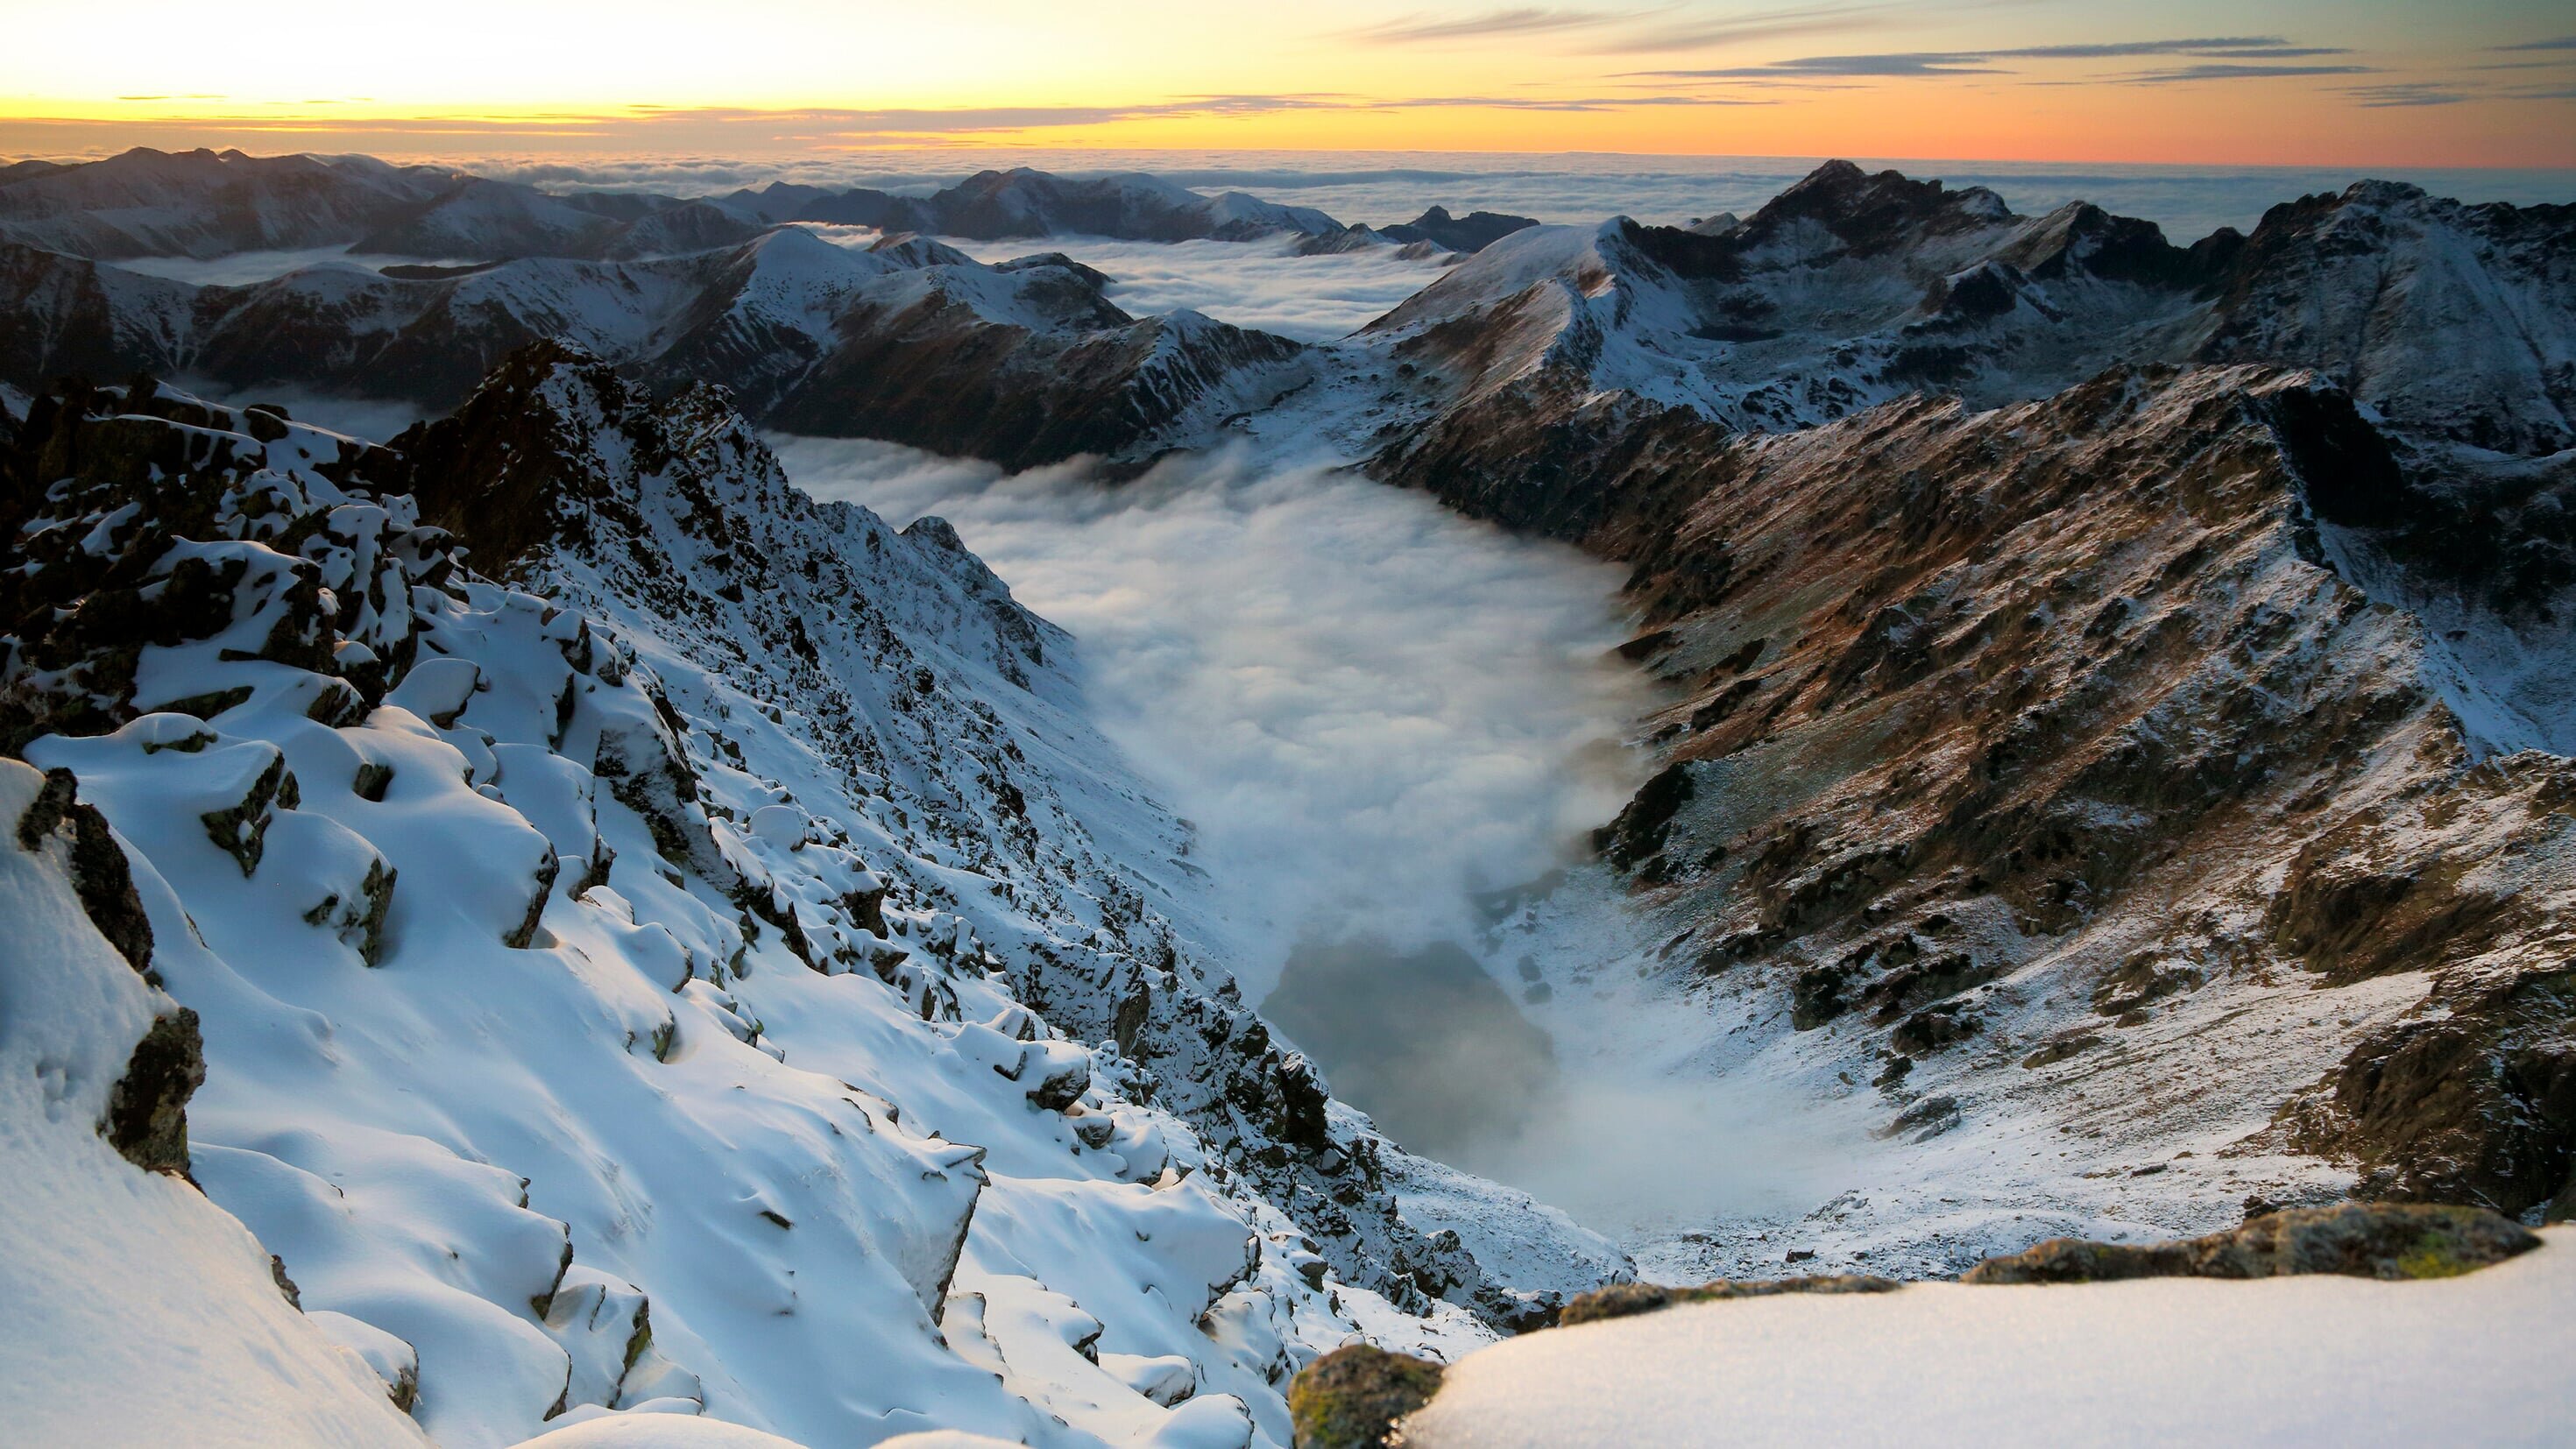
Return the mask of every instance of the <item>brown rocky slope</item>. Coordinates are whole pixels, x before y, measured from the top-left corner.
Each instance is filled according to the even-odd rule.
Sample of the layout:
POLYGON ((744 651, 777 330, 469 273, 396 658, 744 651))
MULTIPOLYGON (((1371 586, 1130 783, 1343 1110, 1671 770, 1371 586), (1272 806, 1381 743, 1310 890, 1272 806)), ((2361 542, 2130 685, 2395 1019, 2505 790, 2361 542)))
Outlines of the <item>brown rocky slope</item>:
MULTIPOLYGON (((1886 1097, 1889 1134, 1924 1139, 1989 1122, 2042 1123, 2065 1141, 2173 1176, 2152 1191, 2212 1205, 2247 1186, 2224 1157, 2315 1153, 2352 1166, 2363 1194, 2564 1214, 2576 1201, 2576 764, 2536 749, 2507 753, 2460 716, 2469 687, 2422 619, 2356 587, 2354 559, 2403 576, 2419 497, 2378 434, 2337 390, 2311 375, 2251 368, 2116 370, 2048 400, 1985 412, 1915 397, 1801 434, 1731 439, 1671 416, 1632 431, 1586 489, 1586 545, 1636 564, 1629 589, 1646 622, 1628 651, 1685 692, 1653 725, 1670 762, 1597 842, 1669 933, 1664 969, 1691 993, 1757 1019, 1886 1097)), ((2528 540, 2488 539, 2496 557, 2528 540)))

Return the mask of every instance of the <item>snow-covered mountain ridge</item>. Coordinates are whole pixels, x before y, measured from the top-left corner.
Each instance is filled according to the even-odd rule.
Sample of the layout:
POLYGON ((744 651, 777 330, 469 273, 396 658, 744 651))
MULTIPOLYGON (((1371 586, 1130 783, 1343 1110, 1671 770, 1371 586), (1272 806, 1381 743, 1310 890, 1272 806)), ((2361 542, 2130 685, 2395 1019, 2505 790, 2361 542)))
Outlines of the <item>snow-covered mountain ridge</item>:
POLYGON ((1101 275, 1052 253, 989 266, 927 239, 892 236, 865 250, 833 245, 790 227, 736 246, 637 263, 539 259, 394 276, 345 264, 312 267, 252 286, 194 286, 49 252, 0 245, 0 380, 30 394, 61 375, 178 374, 240 390, 276 385, 452 407, 512 350, 536 340, 567 340, 660 387, 721 381, 762 424, 823 434, 875 436, 1024 465, 1085 453, 1140 456, 1210 432, 1227 417, 1259 407, 1307 378, 1300 345, 1184 311, 1138 320, 1107 302, 1101 275))
MULTIPOLYGON (((302 1373, 350 1378, 350 1349, 442 1444, 512 1443, 555 1420, 622 1409, 696 1410, 826 1444, 939 1426, 1034 1442, 1284 1443, 1280 1386, 1300 1362, 1356 1333, 1453 1349, 1544 1313, 1564 1292, 1624 1271, 1615 1251, 1515 1193, 1488 1187, 1484 1217, 1552 1282, 1496 1283, 1453 1236, 1408 1228, 1386 1180, 1402 1159, 1241 1005, 1221 968, 1225 925, 1193 915, 1183 826, 1157 807, 1083 722, 1063 636, 1030 615, 933 519, 899 534, 862 510, 805 500, 716 391, 650 404, 597 361, 539 349, 394 451, 137 385, 43 396, 10 459, 6 744, 101 812, 65 866, 42 819, 16 846, 59 899, 100 854, 131 862, 135 909, 101 916, 202 1030, 204 1075, 173 1160, 280 1258, 305 1317, 240 1303, 302 1373), (460 522, 496 578, 423 514, 460 522)), ((64 971, 120 1014, 29 1016, 9 1047, 79 1061, 78 1131, 152 1014, 94 925, 61 927, 58 946, 12 960, 12 999, 64 971)), ((179 1418, 207 1384, 172 1382, 128 1411, 205 1443, 253 1428, 179 1418)), ((90 1379, 54 1383, 22 1422, 72 1424, 90 1379)), ((170 1272, 237 1285, 237 1269, 190 1247, 170 1272)), ((412 1432, 394 1415, 340 1430, 353 1442, 400 1442, 412 1432)), ((47 1164, 76 1139, 12 1135, 47 1164)), ((344 1388, 298 1412, 356 1414, 344 1388)), ((132 1194, 93 1164, 85 1191, 132 1194)))
POLYGON ((2576 248, 2576 207, 2465 206, 2381 182, 2275 207, 2250 237, 2223 230, 2187 249, 2170 246, 2153 226, 2074 202, 2042 218, 2015 217, 1996 195, 1836 164, 1827 165, 1743 222, 1714 236, 1614 219, 1595 227, 1534 227, 1502 239, 1369 327, 1370 353, 1417 371, 1378 406, 1399 423, 1369 438, 1378 471, 1508 522, 1579 534, 1591 491, 1556 481, 1612 458, 1642 417, 1675 408, 1739 432, 1795 431, 1916 392, 1957 395, 1981 407, 2048 396, 2115 364, 2256 362, 2318 368, 2445 467, 2454 452, 2548 455, 2576 443, 2576 293, 2562 260, 2576 248))
POLYGON ((1483 212, 1456 219, 1434 206, 1411 222, 1377 229, 1345 224, 1314 208, 1278 204, 1236 190, 1205 196, 1161 178, 1139 173, 1077 178, 1030 169, 988 170, 922 197, 781 183, 720 195, 681 197, 629 191, 552 191, 436 166, 396 165, 363 156, 249 156, 237 150, 167 153, 140 146, 114 157, 83 163, 24 162, 0 168, 0 240, 100 260, 345 247, 359 254, 485 263, 531 257, 632 260, 742 244, 780 223, 817 222, 986 240, 1080 236, 1156 241, 1304 238, 1321 248, 1418 244, 1462 254, 1532 220, 1483 212))

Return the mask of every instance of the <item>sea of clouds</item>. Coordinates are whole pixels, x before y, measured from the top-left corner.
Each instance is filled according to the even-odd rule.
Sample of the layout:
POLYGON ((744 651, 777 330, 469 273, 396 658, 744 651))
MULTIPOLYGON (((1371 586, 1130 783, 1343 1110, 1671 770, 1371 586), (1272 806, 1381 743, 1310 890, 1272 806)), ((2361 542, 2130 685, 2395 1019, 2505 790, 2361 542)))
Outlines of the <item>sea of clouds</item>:
POLYGON ((1328 256, 1298 256, 1289 238, 1249 242, 1191 241, 1170 244, 1089 239, 955 243, 981 260, 996 261, 1027 254, 1035 246, 1064 253, 1111 276, 1107 297, 1130 314, 1149 315, 1187 307, 1236 325, 1258 328, 1303 341, 1320 342, 1344 336, 1391 309, 1439 277, 1446 264, 1434 259, 1405 260, 1390 246, 1328 256))
POLYGON ((1080 464, 1018 474, 866 441, 773 438, 788 474, 815 496, 863 503, 895 523, 942 515, 1030 607, 1074 632, 1089 702, 1102 729, 1200 832, 1200 859, 1252 953, 1235 963, 1248 997, 1259 1001, 1298 938, 1364 931, 1408 944, 1463 935, 1470 926, 1467 892, 1521 883, 1567 860, 1586 830, 1612 816, 1638 781, 1640 762, 1619 743, 1653 700, 1646 681, 1608 655, 1629 629, 1615 595, 1621 572, 1560 545, 1517 538, 1450 513, 1426 497, 1325 467, 1273 468, 1240 451, 1168 460, 1135 481, 1108 487, 1080 464))

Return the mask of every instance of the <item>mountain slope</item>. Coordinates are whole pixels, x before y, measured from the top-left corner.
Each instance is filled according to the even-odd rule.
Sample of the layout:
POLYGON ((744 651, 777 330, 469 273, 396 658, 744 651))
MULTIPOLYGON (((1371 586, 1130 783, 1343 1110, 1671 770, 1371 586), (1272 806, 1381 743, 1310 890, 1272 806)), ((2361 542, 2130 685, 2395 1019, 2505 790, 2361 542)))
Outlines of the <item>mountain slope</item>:
POLYGON ((121 855, 96 811, 73 803, 68 787, 15 760, 0 760, 0 912, 9 920, 11 947, 0 964, 0 1168, 12 1209, 0 1218, 0 1288, 19 1309, 0 1330, 0 1357, 13 1367, 0 1393, 14 1435, 31 1442, 175 1442, 253 1446, 289 1439, 357 1445, 422 1445, 428 1441, 395 1407, 370 1367, 324 1317, 295 1311, 259 1243, 187 1183, 188 1145, 182 1119, 196 1022, 154 985, 152 947, 121 855))
POLYGON ((1980 407, 2047 396, 2116 363, 2262 362, 2316 368, 2337 379, 2404 435, 2430 445, 2546 455, 2576 441, 2576 290, 2559 261, 2576 245, 2576 208, 2463 207, 2411 188, 2376 182, 2273 209, 2251 238, 2224 231, 2186 250, 2168 245, 2154 226, 2073 202, 2043 218, 2016 217, 1991 191, 1959 190, 1831 162, 1740 224, 1712 236, 1614 219, 1596 228, 1532 227, 1498 241, 1368 328, 1369 351, 1421 374, 1389 401, 1410 426, 1368 443, 1381 472, 1498 517, 1579 530, 1583 501, 1550 500, 1564 475, 1615 462, 1623 431, 1657 410, 1681 409, 1739 432, 1810 428, 1916 391, 1957 395, 1980 407))
POLYGON ((236 150, 170 153, 139 147, 111 158, 75 165, 0 173, 0 239, 98 260, 171 255, 207 258, 245 251, 306 249, 355 242, 394 213, 426 203, 465 180, 457 173, 430 166, 396 166, 367 157, 250 157, 236 150))
POLYGON ((631 263, 536 259, 427 275, 388 275, 344 265, 312 267, 248 287, 192 287, 60 255, 0 245, 0 380, 30 392, 65 374, 181 373, 239 390, 291 385, 450 407, 510 351, 535 339, 565 339, 662 385, 723 378, 761 422, 816 434, 877 436, 1025 467, 1081 453, 1151 455, 1294 387, 1306 374, 1299 344, 1182 312, 1138 321, 1105 301, 1102 275, 1052 255, 987 266, 932 242, 896 237, 857 251, 788 228, 736 247, 631 263))
MULTIPOLYGON (((1045 1443, 1286 1441, 1285 1375, 1353 1332, 1453 1348, 1487 1333, 1443 1297, 1500 1322, 1545 1315, 1554 1299, 1490 1280, 1452 1238, 1407 1228, 1386 1182, 1402 1160, 1240 1005, 1173 898, 1180 825, 1150 803, 1083 722, 1062 636, 1031 616, 934 521, 899 534, 863 511, 805 501, 713 391, 651 406, 595 361, 530 352, 400 453, 142 388, 41 397, 9 467, 11 523, 29 522, 11 571, 5 721, 10 751, 71 773, 131 858, 161 980, 202 1019, 207 1081, 189 1110, 197 1180, 280 1256, 310 1315, 366 1354, 441 1443, 512 1443, 550 1419, 652 1404, 842 1443, 935 1424, 1045 1443), (462 523, 486 576, 426 514, 462 523)), ((1497 1190, 1490 1211, 1572 1284, 1619 1271, 1607 1246, 1497 1190)))
MULTIPOLYGON (((2060 1230, 2191 1229, 2230 1218, 2246 1198, 2367 1193, 2562 1212, 2576 1167, 2564 953, 2576 925, 2569 760, 2528 747, 2548 740, 2469 723, 2510 719, 2455 641, 2368 590, 2421 503, 2362 414, 2315 376, 2253 369, 2119 369, 2051 399, 1987 412, 1916 398, 1793 435, 1731 438, 1665 421, 1598 477, 1593 546, 1636 564, 1630 587, 1649 628, 1629 649, 1685 695, 1653 722, 1670 764, 1597 839, 1664 940, 1650 960, 1669 992, 1740 1028, 1713 1039, 1707 1069, 1780 1082, 1813 1101, 1879 1102, 1865 1187, 1793 1231, 1837 1261, 1935 1269, 2060 1230)), ((1740 1272, 1778 1222, 1714 1225, 1709 1266, 1740 1272)), ((2461 619, 2496 637, 2563 638, 2563 611, 2512 622, 2473 609, 2461 619)))

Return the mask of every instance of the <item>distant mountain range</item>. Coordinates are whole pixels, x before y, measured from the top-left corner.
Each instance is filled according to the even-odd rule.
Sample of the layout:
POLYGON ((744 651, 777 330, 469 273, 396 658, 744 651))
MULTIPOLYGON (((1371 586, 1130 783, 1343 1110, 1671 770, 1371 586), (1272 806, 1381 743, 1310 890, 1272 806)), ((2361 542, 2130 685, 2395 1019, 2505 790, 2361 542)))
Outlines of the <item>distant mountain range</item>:
POLYGON ((1034 170, 986 171, 924 197, 866 189, 835 191, 783 182, 704 199, 586 189, 559 194, 434 166, 399 166, 363 156, 252 157, 236 150, 170 153, 140 147, 103 161, 67 165, 28 160, 0 170, 0 240, 106 261, 161 256, 208 258, 246 251, 344 247, 358 254, 484 263, 540 256, 621 261, 738 245, 781 223, 848 224, 979 240, 1084 236, 1150 241, 1249 240, 1287 235, 1344 247, 1382 241, 1466 252, 1533 220, 1481 212, 1460 220, 1435 206, 1411 223, 1378 229, 1348 226, 1316 209, 1276 205, 1234 190, 1207 197, 1147 174, 1069 179, 1034 170))

